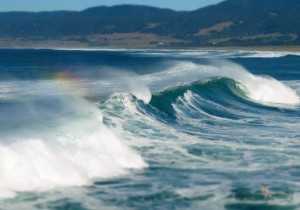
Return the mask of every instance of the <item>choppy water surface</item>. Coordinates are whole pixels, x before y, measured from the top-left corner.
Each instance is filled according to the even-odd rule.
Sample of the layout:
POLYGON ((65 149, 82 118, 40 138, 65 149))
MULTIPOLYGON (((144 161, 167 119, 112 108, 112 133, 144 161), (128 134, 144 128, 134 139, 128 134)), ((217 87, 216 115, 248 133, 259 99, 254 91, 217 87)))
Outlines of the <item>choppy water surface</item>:
POLYGON ((299 149, 300 131, 300 53, 284 52, 224 51, 140 51, 26 50, 0 50, 0 209, 219 209, 232 210, 255 209, 300 209, 300 154, 299 149))

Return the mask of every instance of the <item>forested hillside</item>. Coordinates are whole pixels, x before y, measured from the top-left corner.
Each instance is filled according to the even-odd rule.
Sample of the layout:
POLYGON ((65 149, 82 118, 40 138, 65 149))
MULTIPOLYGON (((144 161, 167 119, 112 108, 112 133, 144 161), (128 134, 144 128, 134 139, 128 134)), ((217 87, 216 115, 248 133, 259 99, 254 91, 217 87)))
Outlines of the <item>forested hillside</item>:
POLYGON ((300 45, 300 7, 299 0, 228 0, 218 4, 188 12, 175 11, 145 6, 123 5, 108 7, 101 6, 87 9, 79 12, 71 11, 43 12, 36 13, 30 12, 10 12, 0 13, 0 45, 28 42, 32 44, 36 42, 41 44, 46 41, 50 42, 54 40, 66 43, 83 44, 87 46, 100 46, 121 45, 127 41, 126 45, 130 48, 130 42, 135 42, 148 47, 161 47, 166 45, 170 47, 209 46, 248 46, 281 45, 300 45))

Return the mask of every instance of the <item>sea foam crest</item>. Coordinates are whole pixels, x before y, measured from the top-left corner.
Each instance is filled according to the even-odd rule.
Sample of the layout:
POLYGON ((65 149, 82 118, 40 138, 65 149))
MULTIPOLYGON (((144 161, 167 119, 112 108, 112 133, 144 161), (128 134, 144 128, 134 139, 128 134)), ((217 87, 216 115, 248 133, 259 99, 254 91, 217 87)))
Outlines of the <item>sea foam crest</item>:
MULTIPOLYGON (((22 132, 11 137, 1 137, 3 142, 8 142, 0 145, 0 198, 6 198, 15 196, 17 192, 32 191, 42 191, 51 190, 60 187, 89 185, 93 179, 114 177, 128 173, 128 169, 139 169, 148 166, 139 155, 125 144, 111 131, 101 122, 102 116, 100 112, 86 103, 78 104, 78 101, 72 101, 72 105, 68 108, 73 109, 73 114, 78 115, 79 110, 89 110, 89 117, 82 113, 81 117, 69 117, 56 121, 58 124, 48 132, 32 130, 26 131, 26 135, 22 136, 22 132), (74 102, 76 102, 77 109, 74 111, 74 102), (29 137, 31 132, 33 137, 29 137), (10 138, 9 140, 3 138, 10 138)), ((46 126, 51 127, 46 122, 46 126)))

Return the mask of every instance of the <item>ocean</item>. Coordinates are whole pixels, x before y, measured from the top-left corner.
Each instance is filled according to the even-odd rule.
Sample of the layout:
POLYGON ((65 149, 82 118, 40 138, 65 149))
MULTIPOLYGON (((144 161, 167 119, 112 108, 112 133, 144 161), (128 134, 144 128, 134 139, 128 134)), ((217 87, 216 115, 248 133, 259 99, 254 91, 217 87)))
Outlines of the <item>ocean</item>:
POLYGON ((180 209, 227 210, 287 210, 300 209, 300 52, 245 51, 237 50, 218 51, 166 50, 134 50, 0 49, 0 209, 63 209, 82 210, 86 209, 105 210, 117 209, 166 210, 180 209))

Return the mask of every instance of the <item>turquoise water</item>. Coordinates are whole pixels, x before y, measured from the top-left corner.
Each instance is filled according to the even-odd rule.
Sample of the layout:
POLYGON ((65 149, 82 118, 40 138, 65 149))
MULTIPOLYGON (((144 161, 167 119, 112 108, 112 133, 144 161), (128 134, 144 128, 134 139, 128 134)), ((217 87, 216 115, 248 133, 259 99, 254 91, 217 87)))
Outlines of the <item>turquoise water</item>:
POLYGON ((0 209, 224 209, 228 210, 261 209, 300 209, 300 155, 299 148, 300 132, 300 54, 285 52, 225 51, 175 51, 127 50, 111 51, 55 50, 16 50, 2 49, 0 56, 0 209))

